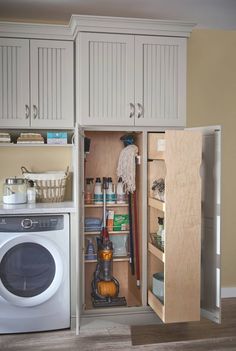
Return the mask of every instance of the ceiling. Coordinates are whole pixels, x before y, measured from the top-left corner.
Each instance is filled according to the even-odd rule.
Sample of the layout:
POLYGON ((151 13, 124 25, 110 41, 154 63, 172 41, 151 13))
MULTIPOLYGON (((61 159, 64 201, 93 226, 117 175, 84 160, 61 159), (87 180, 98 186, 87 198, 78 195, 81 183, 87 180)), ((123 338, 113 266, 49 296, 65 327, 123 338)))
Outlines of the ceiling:
POLYGON ((236 0, 0 0, 0 20, 9 21, 20 21, 44 23, 56 23, 67 24, 72 14, 126 17, 148 18, 166 20, 177 20, 197 23, 199 28, 210 28, 219 29, 236 30, 236 0))

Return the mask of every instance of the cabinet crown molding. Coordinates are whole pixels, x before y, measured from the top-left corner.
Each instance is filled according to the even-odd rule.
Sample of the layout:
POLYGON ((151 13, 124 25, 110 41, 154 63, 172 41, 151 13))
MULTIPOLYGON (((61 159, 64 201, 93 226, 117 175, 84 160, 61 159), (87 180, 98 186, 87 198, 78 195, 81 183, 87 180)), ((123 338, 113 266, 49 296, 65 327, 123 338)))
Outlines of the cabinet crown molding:
POLYGON ((185 37, 189 37, 194 26, 196 26, 196 23, 173 21, 139 18, 112 17, 106 16, 96 16, 76 15, 72 15, 69 24, 71 29, 74 36, 80 31, 112 33, 128 34, 157 35, 170 36, 185 37))
POLYGON ((131 34, 156 35, 182 37, 189 37, 193 28, 197 24, 186 22, 172 21, 138 18, 110 17, 105 16, 72 15, 68 25, 37 23, 10 22, 4 21, 0 21, 0 37, 7 37, 41 39, 45 39, 74 40, 78 32, 95 32, 112 33, 131 34))

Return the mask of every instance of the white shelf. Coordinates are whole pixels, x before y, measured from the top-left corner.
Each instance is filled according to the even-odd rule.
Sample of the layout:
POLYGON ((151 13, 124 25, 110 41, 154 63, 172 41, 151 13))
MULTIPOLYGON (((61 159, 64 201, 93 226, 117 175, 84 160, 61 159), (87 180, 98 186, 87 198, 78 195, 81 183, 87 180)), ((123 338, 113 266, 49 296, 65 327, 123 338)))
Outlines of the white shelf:
POLYGON ((22 214, 26 215, 31 214, 38 213, 42 214, 55 213, 71 213, 76 211, 75 204, 74 202, 70 201, 64 201, 66 202, 44 203, 27 204, 11 205, 1 203, 0 206, 0 215, 22 214))
POLYGON ((0 147, 11 147, 15 148, 22 147, 68 147, 70 148, 74 146, 74 144, 49 144, 31 143, 22 143, 18 144, 12 143, 0 143, 0 147))

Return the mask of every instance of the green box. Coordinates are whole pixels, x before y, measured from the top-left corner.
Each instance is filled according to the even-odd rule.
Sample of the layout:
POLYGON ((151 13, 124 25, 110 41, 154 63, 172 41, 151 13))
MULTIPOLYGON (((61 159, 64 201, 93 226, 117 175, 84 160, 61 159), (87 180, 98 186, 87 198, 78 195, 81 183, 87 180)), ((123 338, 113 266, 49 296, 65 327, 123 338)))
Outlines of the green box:
POLYGON ((114 219, 113 230, 116 231, 125 231, 129 230, 129 215, 127 214, 116 214, 114 215, 114 219))

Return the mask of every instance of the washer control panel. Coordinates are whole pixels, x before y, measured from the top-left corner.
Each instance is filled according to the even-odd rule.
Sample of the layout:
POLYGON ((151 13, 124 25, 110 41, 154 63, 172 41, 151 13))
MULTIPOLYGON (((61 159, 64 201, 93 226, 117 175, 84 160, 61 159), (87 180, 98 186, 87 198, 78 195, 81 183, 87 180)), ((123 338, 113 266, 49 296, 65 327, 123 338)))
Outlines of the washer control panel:
POLYGON ((64 219, 63 215, 47 215, 43 216, 0 216, 0 232, 18 232, 20 233, 25 232, 34 232, 51 231, 60 230, 64 229, 64 219))

